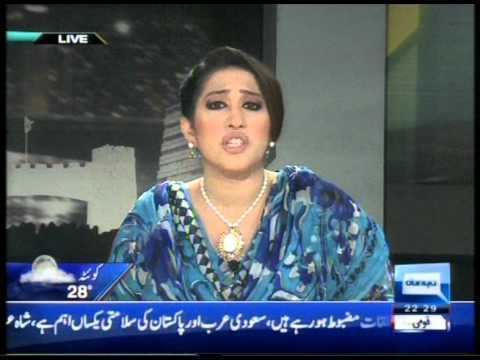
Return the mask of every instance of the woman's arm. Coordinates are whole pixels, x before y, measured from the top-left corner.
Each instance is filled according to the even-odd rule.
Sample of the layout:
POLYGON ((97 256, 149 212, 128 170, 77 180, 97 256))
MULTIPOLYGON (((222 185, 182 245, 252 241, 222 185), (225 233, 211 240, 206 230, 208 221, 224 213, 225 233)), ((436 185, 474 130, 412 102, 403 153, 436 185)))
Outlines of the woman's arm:
POLYGON ((362 300, 393 300, 393 281, 392 268, 389 258, 389 248, 382 229, 349 195, 333 184, 323 180, 311 171, 306 178, 311 177, 311 198, 318 210, 319 234, 323 244, 321 249, 323 261, 320 265, 322 276, 324 280, 325 299, 337 301, 362 300))

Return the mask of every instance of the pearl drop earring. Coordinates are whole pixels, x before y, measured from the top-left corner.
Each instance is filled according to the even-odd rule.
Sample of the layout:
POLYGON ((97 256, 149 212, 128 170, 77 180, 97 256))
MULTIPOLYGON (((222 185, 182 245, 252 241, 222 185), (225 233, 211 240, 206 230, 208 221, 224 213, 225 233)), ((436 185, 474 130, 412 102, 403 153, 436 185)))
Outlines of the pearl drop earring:
POLYGON ((188 141, 188 146, 190 150, 190 158, 194 159, 198 157, 198 155, 197 151, 196 151, 193 143, 189 142, 188 141))
POLYGON ((271 151, 275 146, 276 145, 274 141, 271 141, 268 146, 267 151, 266 149, 265 156, 267 157, 270 153, 271 151))

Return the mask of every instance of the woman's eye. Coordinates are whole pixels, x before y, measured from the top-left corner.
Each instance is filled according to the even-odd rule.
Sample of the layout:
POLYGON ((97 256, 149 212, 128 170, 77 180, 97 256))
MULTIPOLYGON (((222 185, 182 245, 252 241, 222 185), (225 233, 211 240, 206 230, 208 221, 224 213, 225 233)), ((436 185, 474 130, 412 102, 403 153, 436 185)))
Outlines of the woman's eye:
POLYGON ((247 102, 244 104, 244 108, 249 109, 247 110, 257 111, 261 109, 262 108, 262 104, 261 103, 251 102, 247 102))
POLYGON ((226 105, 224 102, 220 101, 208 101, 206 107, 210 110, 216 110, 221 109, 226 107, 226 105))

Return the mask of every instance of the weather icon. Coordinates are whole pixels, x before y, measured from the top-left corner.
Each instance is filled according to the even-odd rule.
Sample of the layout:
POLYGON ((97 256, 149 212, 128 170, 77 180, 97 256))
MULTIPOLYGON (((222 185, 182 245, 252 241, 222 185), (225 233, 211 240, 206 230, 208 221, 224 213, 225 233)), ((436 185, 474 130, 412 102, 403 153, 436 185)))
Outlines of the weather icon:
POLYGON ((34 260, 32 264, 32 269, 31 271, 21 275, 20 279, 20 283, 46 283, 53 284, 72 283, 76 282, 75 277, 71 274, 69 274, 58 268, 58 266, 54 258, 48 255, 41 255, 34 260))

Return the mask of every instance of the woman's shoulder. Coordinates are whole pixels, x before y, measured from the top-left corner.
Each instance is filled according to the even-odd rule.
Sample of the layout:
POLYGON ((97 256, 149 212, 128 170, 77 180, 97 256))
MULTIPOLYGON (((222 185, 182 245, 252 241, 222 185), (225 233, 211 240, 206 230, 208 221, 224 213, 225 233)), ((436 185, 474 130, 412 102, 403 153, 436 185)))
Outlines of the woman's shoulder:
POLYGON ((302 197, 307 197, 310 202, 316 203, 325 207, 329 207, 333 205, 350 204, 355 203, 351 196, 334 183, 328 180, 307 166, 299 165, 287 165, 279 171, 279 176, 283 176, 288 184, 289 190, 294 192, 296 194, 295 198, 302 197))
POLYGON ((145 215, 152 216, 153 214, 161 216, 163 212, 167 211, 172 200, 172 196, 175 196, 175 193, 182 188, 182 182, 178 181, 166 180, 152 186, 143 192, 137 199, 131 212, 141 213, 138 215, 145 215))
POLYGON ((339 187, 332 182, 328 181, 321 175, 310 168, 306 166, 302 165, 286 165, 278 172, 280 177, 283 175, 287 180, 290 186, 297 191, 302 190, 311 187, 320 187, 333 190, 337 190, 342 191, 339 187))

